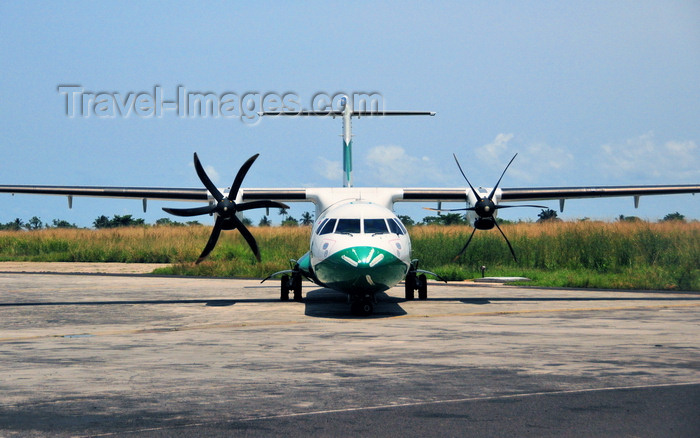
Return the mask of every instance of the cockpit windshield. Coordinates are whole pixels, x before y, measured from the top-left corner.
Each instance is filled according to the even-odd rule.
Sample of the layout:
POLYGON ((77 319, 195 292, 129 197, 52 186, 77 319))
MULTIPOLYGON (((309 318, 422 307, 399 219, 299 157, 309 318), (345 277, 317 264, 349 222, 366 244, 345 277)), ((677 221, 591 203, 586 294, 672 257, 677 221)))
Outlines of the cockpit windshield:
POLYGON ((322 235, 332 233, 334 229, 337 219, 329 219, 322 227, 318 227, 320 228, 320 234, 322 235))
POLYGON ((338 224, 335 231, 337 233, 350 233, 354 234, 356 233, 360 233, 360 219, 339 219, 338 224))
POLYGON ((333 233, 340 234, 357 234, 361 233, 374 235, 392 233, 401 235, 405 234, 405 230, 395 219, 391 218, 386 219, 382 218, 368 218, 364 219, 352 218, 328 218, 323 221, 317 230, 317 234, 322 235, 333 233))
POLYGON ((384 219, 380 218, 381 219, 364 219, 364 233, 369 234, 383 234, 388 232, 386 223, 384 219))

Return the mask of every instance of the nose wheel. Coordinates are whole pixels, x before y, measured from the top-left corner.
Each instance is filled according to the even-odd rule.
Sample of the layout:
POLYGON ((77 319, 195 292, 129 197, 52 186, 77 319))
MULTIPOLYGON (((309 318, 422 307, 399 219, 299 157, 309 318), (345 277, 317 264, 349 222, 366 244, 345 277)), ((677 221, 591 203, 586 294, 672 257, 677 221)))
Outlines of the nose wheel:
POLYGON ((358 316, 368 316, 372 314, 374 310, 374 302, 375 304, 374 296, 370 294, 368 294, 361 296, 350 296, 351 304, 351 314, 358 316))

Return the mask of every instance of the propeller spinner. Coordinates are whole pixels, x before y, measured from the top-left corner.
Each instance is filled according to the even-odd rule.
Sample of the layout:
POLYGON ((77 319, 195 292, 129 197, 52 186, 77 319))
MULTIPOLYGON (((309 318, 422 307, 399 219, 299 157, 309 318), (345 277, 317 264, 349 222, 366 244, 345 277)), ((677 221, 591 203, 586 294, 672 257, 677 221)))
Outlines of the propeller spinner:
POLYGON ((289 208, 285 203, 268 200, 264 200, 236 203, 235 200, 244 178, 259 154, 252 155, 240 168, 234 180, 227 197, 225 197, 212 182, 206 173, 196 153, 194 153, 194 166, 200 180, 214 198, 217 203, 208 206, 182 209, 174 208, 162 208, 167 212, 174 215, 188 217, 206 214, 216 214, 216 220, 209 239, 204 249, 196 262, 197 264, 204 260, 215 247, 222 230, 228 230, 237 229, 246 240, 257 260, 261 261, 258 246, 253 236, 242 221, 237 217, 235 213, 257 208, 289 208))

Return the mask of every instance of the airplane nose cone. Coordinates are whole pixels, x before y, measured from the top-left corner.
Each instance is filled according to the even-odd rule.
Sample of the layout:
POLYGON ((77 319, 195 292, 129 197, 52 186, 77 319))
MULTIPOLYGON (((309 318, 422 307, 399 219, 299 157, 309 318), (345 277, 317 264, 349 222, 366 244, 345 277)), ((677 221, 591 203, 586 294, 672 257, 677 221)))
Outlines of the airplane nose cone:
POLYGON ((359 246, 344 249, 324 260, 315 267, 316 274, 322 282, 340 290, 377 292, 386 290, 392 287, 402 279, 406 272, 407 267, 405 263, 390 253, 382 249, 369 246, 359 246))

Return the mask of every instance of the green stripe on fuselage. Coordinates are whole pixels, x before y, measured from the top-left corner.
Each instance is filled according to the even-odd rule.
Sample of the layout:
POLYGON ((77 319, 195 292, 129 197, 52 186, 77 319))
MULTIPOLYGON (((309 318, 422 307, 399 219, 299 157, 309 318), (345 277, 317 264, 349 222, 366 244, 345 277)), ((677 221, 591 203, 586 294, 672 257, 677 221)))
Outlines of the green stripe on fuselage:
POLYGON ((317 278, 327 287, 353 295, 367 293, 372 294, 387 290, 395 285, 404 278, 408 268, 407 264, 389 252, 375 247, 367 246, 358 246, 344 249, 333 254, 314 266, 314 272, 317 278))

